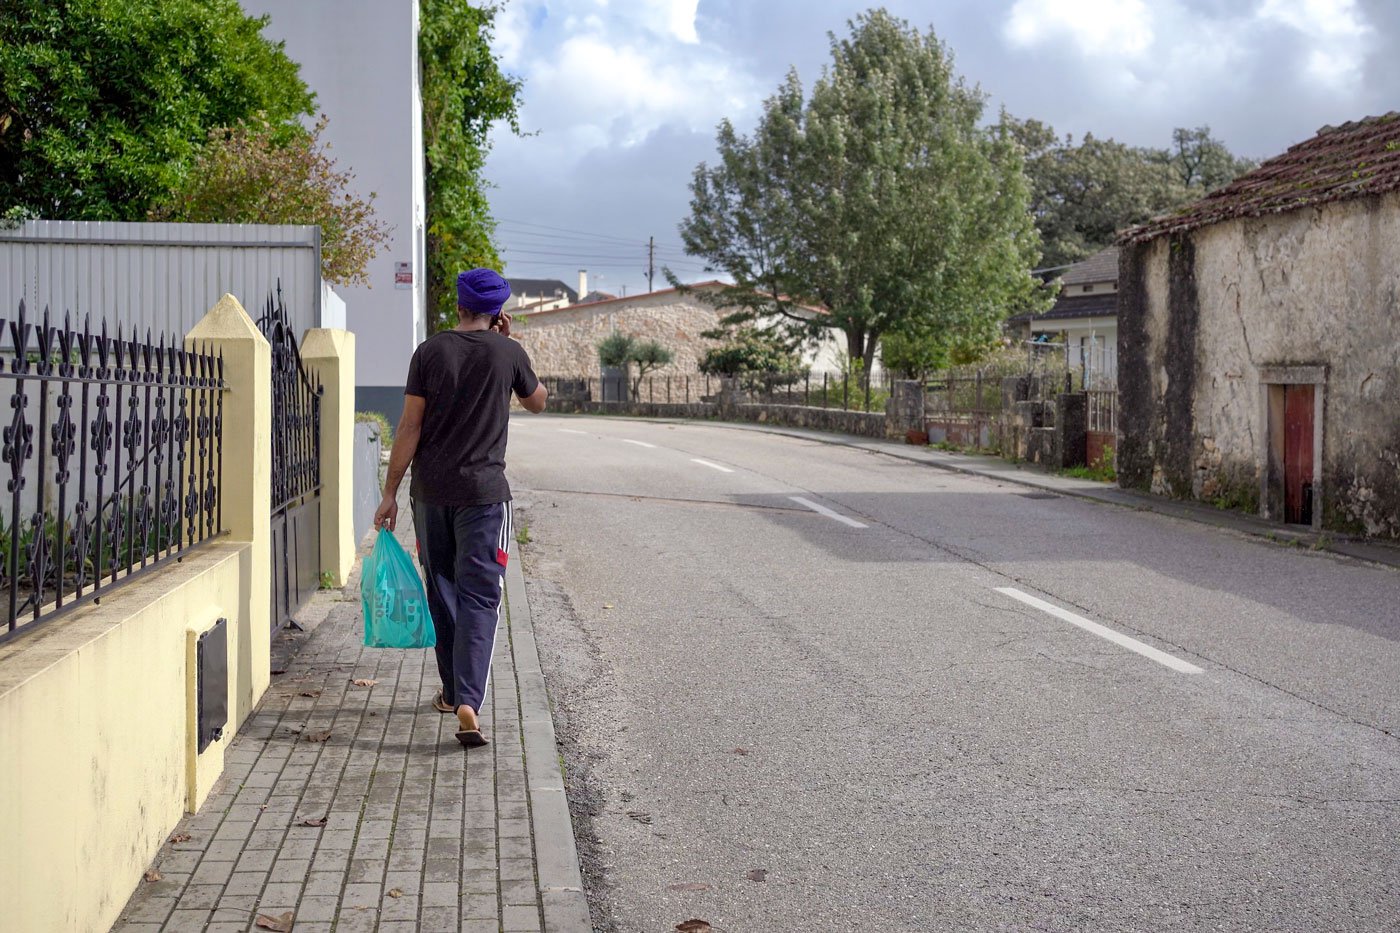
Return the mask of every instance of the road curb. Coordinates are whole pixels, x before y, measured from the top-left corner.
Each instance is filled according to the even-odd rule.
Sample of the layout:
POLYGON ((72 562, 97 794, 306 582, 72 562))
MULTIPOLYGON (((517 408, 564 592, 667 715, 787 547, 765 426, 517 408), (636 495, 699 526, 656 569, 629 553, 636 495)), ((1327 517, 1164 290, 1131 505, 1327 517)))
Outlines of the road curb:
POLYGON ((967 456, 913 447, 903 451, 892 442, 825 432, 754 423, 741 423, 712 420, 586 414, 567 417, 674 424, 702 424, 729 429, 789 437, 865 451, 937 469, 997 481, 1002 481, 1041 491, 1130 510, 1150 512, 1167 517, 1215 527, 1281 545, 1300 547, 1400 570, 1400 549, 1326 533, 1322 534, 1270 523, 1256 517, 1146 494, 1067 477, 1022 471, 1007 461, 1005 467, 986 469, 970 463, 959 463, 954 457, 967 456))
POLYGON ((529 804, 545 933, 591 933, 592 923, 582 878, 545 680, 542 672, 518 549, 505 574, 505 596, 510 642, 518 684, 529 804))

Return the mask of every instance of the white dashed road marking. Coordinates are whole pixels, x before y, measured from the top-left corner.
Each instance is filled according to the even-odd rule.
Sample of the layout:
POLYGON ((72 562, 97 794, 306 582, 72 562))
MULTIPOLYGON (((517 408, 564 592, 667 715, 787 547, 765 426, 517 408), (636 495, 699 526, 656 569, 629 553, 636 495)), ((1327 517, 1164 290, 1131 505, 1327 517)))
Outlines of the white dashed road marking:
POLYGON ((564 433, 578 435, 587 435, 587 432, 571 429, 563 428, 558 429, 560 433, 564 433))
POLYGON ((724 473, 731 473, 736 472, 732 469, 700 458, 691 458, 692 462, 699 464, 724 473))
POLYGON ((657 445, 638 440, 626 439, 622 439, 622 442, 645 448, 656 449, 657 445))
POLYGON ((854 528, 865 528, 869 526, 838 513, 820 504, 800 496, 790 496, 789 499, 818 513, 854 528))
POLYGON ((1011 587, 999 587, 996 591, 1016 600, 1106 639, 1179 672, 1188 674, 1203 673, 1203 669, 1105 626, 1011 587))

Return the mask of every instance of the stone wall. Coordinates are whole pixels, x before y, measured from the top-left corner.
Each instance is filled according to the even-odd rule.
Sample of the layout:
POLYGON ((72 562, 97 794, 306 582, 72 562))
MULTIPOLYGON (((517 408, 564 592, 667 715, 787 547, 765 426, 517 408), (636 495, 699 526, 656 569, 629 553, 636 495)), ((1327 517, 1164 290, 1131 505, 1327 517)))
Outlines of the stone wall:
POLYGON ((625 298, 537 313, 517 318, 512 328, 513 334, 527 350, 537 374, 554 376, 596 376, 599 372, 597 343, 614 333, 623 333, 641 340, 656 340, 675 354, 674 363, 655 371, 660 375, 697 372, 700 359, 713 342, 700 335, 718 325, 719 313, 695 295, 682 295, 672 289, 632 298, 625 298))
POLYGON ((1400 192, 1252 219, 1238 220, 1124 249, 1121 256, 1119 318, 1119 473, 1122 484, 1172 496, 1224 502, 1257 510, 1266 482, 1269 431, 1262 375, 1266 369, 1324 367, 1321 488, 1314 491, 1319 523, 1326 528, 1400 539, 1400 192))

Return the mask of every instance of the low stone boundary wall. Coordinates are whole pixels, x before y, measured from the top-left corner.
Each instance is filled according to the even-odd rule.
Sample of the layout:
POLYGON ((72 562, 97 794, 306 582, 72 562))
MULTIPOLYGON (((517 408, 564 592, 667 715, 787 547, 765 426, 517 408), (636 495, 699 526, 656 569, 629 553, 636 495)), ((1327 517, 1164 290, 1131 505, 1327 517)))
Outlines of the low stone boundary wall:
POLYGON ((549 407, 552 412, 600 414, 644 417, 739 421, 831 431, 876 438, 887 438, 887 418, 883 412, 868 412, 790 405, 747 403, 724 405, 712 402, 700 403, 599 402, 566 398, 550 398, 549 407))
POLYGON ((788 405, 754 404, 740 404, 735 411, 736 420, 837 432, 875 438, 885 438, 887 434, 887 419, 884 413, 788 405))

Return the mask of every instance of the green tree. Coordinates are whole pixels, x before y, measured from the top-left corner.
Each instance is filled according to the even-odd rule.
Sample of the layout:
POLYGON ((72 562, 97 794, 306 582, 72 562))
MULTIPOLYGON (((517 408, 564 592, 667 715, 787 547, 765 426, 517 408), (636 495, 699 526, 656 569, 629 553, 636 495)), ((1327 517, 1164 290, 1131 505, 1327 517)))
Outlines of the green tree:
POLYGON ((1207 127, 1174 130, 1172 150, 1134 147, 1089 133, 1077 142, 1072 136, 1059 137, 1051 127, 1034 119, 1020 120, 1003 113, 999 127, 1023 148, 1026 174, 1030 182, 1031 210, 1043 241, 1043 265, 1053 268, 1078 261, 1110 245, 1121 230, 1190 203, 1252 167, 1254 163, 1231 155, 1223 143, 1212 138, 1207 127))
POLYGON ((353 173, 339 169, 320 139, 328 121, 323 115, 309 131, 297 128, 282 142, 283 131, 262 121, 211 131, 209 140, 175 190, 164 198, 152 213, 153 219, 189 222, 295 224, 319 224, 322 235, 322 275, 333 283, 366 284, 366 266, 389 239, 390 227, 376 218, 373 208, 374 193, 363 199, 353 188, 353 173))
POLYGON ((456 326, 454 281, 457 271, 475 267, 502 268, 492 237, 494 233, 482 170, 489 148, 489 130, 503 120, 517 133, 521 81, 503 73, 490 45, 494 18, 500 7, 493 4, 474 4, 461 0, 423 0, 420 16, 419 49, 421 63, 427 206, 426 277, 429 321, 434 330, 456 326))
POLYGON ((614 333, 600 341, 597 347, 601 366, 605 368, 625 369, 629 366, 637 344, 633 337, 619 333, 614 333))
POLYGON ((1173 170, 1181 183, 1193 197, 1198 197, 1209 191, 1222 186, 1257 166, 1257 161, 1233 155, 1223 142, 1212 137, 1209 126, 1203 125, 1194 129, 1176 128, 1173 132, 1172 147, 1154 156, 1173 170))
POLYGON ((880 9, 854 19, 848 39, 831 38, 832 63, 807 98, 793 73, 766 104, 753 138, 739 136, 726 120, 717 133, 718 163, 700 165, 693 176, 691 215, 680 227, 686 247, 735 279, 727 299, 759 316, 784 316, 797 327, 840 329, 851 357, 869 371, 881 336, 896 332, 917 340, 949 340, 960 328, 997 321, 1035 301, 1034 280, 1027 274, 1039 255, 1019 148, 1007 133, 980 128, 984 96, 954 74, 950 52, 931 32, 924 35, 880 9), (820 304, 826 313, 804 317, 794 312, 798 304, 820 304))
POLYGON ((649 374, 674 360, 674 353, 656 341, 639 341, 628 335, 616 333, 603 339, 597 346, 601 367, 620 369, 630 377, 630 392, 634 399, 639 397, 640 382, 649 374), (632 373, 634 365, 636 367, 634 377, 632 373))
POLYGON ((672 351, 656 341, 646 341, 635 344, 629 360, 637 366, 635 379, 633 383, 633 398, 639 398, 641 381, 648 375, 660 368, 673 362, 674 356, 672 351))
POLYGON ((750 373, 759 373, 796 379, 803 373, 802 361, 789 340, 774 331, 749 326, 707 331, 704 336, 723 342, 705 351, 698 364, 700 372, 711 375, 738 376, 750 373))
POLYGON ((291 126, 299 116, 311 113, 313 98, 282 46, 261 35, 268 18, 246 17, 236 0, 6 0, 0 12, 0 207, 21 206, 42 217, 93 220, 143 220, 156 200, 176 186, 212 127, 232 126, 261 113, 272 126, 291 126))

